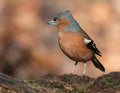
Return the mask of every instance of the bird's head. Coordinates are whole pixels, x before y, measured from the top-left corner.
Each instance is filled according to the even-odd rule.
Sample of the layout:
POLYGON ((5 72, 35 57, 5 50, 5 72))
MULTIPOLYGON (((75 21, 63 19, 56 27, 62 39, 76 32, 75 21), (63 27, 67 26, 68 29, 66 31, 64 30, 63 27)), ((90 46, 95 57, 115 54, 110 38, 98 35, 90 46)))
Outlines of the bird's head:
POLYGON ((48 24, 50 25, 54 25, 58 27, 60 29, 61 28, 67 31, 73 31, 74 33, 75 29, 77 31, 76 29, 79 29, 80 28, 78 24, 73 17, 70 11, 68 10, 63 12, 62 12, 58 14, 58 15, 53 18, 53 20, 49 21, 48 24))
POLYGON ((58 15, 53 18, 53 20, 49 21, 48 24, 50 25, 54 25, 58 27, 65 26, 69 25, 70 23, 70 18, 71 14, 70 11, 67 10, 67 11, 62 12, 58 14, 58 15))

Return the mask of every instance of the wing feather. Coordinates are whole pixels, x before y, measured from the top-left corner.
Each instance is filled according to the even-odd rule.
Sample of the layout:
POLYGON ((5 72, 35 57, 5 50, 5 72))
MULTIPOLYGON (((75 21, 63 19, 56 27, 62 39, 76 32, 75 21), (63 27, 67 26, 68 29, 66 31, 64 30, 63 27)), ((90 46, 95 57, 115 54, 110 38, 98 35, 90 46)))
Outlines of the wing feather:
POLYGON ((101 53, 96 46, 96 45, 93 40, 85 38, 84 40, 87 47, 92 50, 94 51, 94 53, 100 56, 102 56, 101 53))

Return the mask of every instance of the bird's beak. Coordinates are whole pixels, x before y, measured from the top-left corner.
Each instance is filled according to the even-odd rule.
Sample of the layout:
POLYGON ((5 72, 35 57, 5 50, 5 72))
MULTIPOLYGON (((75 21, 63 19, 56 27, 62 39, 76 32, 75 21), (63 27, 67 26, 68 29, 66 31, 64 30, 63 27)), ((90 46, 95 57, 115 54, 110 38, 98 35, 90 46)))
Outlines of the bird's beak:
POLYGON ((47 23, 50 25, 57 25, 55 21, 52 20, 47 23))

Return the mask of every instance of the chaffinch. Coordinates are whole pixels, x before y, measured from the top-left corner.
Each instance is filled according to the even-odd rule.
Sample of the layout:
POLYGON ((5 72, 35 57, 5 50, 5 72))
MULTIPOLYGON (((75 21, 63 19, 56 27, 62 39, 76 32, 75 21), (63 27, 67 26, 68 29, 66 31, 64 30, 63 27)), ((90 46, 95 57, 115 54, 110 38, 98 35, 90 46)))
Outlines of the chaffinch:
POLYGON ((99 55, 100 57, 101 55, 101 54, 93 40, 89 37, 87 33, 83 31, 83 30, 73 17, 70 11, 69 10, 62 12, 58 14, 58 15, 54 17, 54 19, 48 22, 48 24, 57 26, 57 27, 59 31, 58 34, 59 32, 59 37, 58 39, 59 45, 64 54, 68 56, 68 57, 74 61, 75 61, 75 65, 73 67, 72 74, 74 71, 75 66, 79 63, 77 62, 83 62, 84 64, 84 69, 82 75, 85 75, 86 71, 86 65, 88 61, 92 61, 92 62, 96 68, 97 67, 99 70, 104 71, 105 71, 105 70, 104 66, 100 63, 98 59, 97 59, 95 54, 99 55))

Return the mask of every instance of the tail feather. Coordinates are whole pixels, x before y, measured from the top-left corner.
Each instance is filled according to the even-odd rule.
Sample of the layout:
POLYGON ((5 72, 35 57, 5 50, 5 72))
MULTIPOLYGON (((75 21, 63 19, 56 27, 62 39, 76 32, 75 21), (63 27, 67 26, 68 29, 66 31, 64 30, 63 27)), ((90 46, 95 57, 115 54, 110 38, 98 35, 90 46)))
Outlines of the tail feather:
POLYGON ((104 72, 105 70, 104 66, 98 61, 96 57, 95 56, 92 60, 93 63, 95 67, 96 67, 100 70, 104 72))

